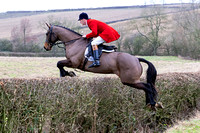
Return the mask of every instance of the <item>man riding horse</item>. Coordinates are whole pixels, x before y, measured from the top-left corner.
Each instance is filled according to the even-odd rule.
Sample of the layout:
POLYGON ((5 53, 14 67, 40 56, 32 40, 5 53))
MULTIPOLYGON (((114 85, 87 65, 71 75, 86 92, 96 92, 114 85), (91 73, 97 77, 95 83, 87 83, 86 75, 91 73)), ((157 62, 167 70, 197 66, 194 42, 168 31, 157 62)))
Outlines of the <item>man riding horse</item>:
POLYGON ((98 20, 93 19, 89 19, 87 13, 84 13, 84 12, 80 14, 79 17, 78 22, 79 20, 81 24, 84 25, 88 26, 92 32, 86 35, 83 35, 82 37, 87 39, 95 37, 91 43, 93 52, 94 60, 93 64, 90 65, 89 68, 93 67, 97 67, 100 66, 99 56, 98 49, 98 45, 104 43, 104 42, 108 43, 117 40, 120 36, 117 31, 110 26, 105 23, 98 20))
POLYGON ((84 55, 89 41, 90 40, 82 38, 82 35, 70 29, 65 27, 46 24, 48 27, 46 34, 46 39, 44 45, 45 50, 50 51, 53 46, 63 43, 65 47, 65 53, 66 59, 58 61, 57 66, 59 68, 61 77, 70 76, 72 77, 75 76, 75 72, 66 71, 63 67, 73 68, 77 68, 86 71, 95 73, 110 74, 116 74, 120 79, 123 84, 131 87, 136 88, 145 92, 146 100, 146 105, 150 105, 150 106, 154 111, 157 108, 162 108, 162 104, 157 101, 157 95, 158 95, 155 84, 156 82, 157 72, 155 66, 150 62, 142 58, 136 57, 127 53, 120 52, 102 53, 101 58, 101 63, 105 65, 100 66, 98 54, 97 48, 98 49, 97 45, 103 42, 111 42, 119 38, 119 34, 112 28, 104 23, 97 20, 89 19, 86 13, 81 13, 79 19, 83 25, 87 25, 92 31, 91 33, 84 36, 83 37, 89 38, 93 37, 97 37, 92 42, 92 47, 94 51, 95 60, 93 64, 91 65, 88 63, 85 64, 85 59, 84 55), (143 68, 140 62, 146 63, 148 66, 146 76, 146 82, 141 81, 140 79, 143 72, 143 68), (94 68, 88 68, 89 66, 94 68))

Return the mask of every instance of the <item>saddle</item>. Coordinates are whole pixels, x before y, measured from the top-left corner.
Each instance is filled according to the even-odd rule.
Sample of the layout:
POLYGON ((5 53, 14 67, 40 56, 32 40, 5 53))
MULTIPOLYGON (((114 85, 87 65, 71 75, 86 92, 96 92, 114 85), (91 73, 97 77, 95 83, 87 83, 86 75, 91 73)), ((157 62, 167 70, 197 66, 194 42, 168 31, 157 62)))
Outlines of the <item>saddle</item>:
MULTIPOLYGON (((103 43, 99 45, 98 44, 98 49, 99 59, 100 57, 101 56, 103 52, 109 53, 114 52, 116 52, 117 47, 113 46, 111 46, 103 45, 103 43)), ((87 47, 88 49, 88 54, 86 55, 88 58, 88 59, 92 56, 93 58, 93 52, 91 43, 89 43, 87 47)))
MULTIPOLYGON (((117 47, 113 46, 111 46, 103 45, 103 43, 99 45, 98 44, 98 49, 99 59, 100 57, 101 56, 103 52, 109 53, 114 52, 116 52, 117 47)), ((87 47, 88 49, 88 54, 87 54, 83 64, 82 69, 83 71, 85 68, 85 66, 88 61, 89 59, 89 61, 93 61, 94 60, 93 57, 93 52, 91 42, 90 42, 87 47)))

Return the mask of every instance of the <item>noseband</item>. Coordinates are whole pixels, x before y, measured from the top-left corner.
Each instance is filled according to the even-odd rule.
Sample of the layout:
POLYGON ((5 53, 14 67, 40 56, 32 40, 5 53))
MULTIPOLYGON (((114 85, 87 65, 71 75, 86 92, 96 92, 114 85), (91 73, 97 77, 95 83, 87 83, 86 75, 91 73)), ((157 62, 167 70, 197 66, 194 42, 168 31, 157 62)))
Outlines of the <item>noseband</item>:
POLYGON ((53 29, 53 25, 52 27, 51 25, 50 30, 49 43, 51 41, 51 37, 53 33, 52 31, 53 29))
POLYGON ((55 38, 55 35, 53 31, 53 26, 50 27, 50 31, 49 40, 48 38, 50 46, 52 47, 56 44, 54 43, 51 42, 52 36, 53 34, 55 38))

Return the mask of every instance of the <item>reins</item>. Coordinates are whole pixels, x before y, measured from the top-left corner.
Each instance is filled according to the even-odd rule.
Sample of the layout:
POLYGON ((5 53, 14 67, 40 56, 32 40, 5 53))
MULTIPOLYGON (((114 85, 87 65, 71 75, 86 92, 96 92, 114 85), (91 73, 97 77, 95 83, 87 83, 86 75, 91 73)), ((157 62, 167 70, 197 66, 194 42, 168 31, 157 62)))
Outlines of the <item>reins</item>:
POLYGON ((58 46, 58 48, 62 48, 62 49, 66 50, 66 48, 58 45, 61 44, 65 44, 63 45, 68 44, 70 44, 82 38, 83 37, 80 37, 72 40, 70 40, 66 42, 61 41, 51 44, 52 48, 54 46, 58 46))
MULTIPOLYGON (((56 46, 57 44, 58 48, 62 48, 62 49, 66 50, 65 46, 63 47, 59 46, 59 44, 65 44, 63 45, 68 44, 70 44, 82 38, 82 37, 77 38, 72 40, 70 40, 66 42, 61 41, 54 43, 50 43, 51 47, 56 46)), ((54 35, 53 28, 53 26, 51 26, 50 29, 50 34, 49 39, 51 42, 51 36, 54 35)))

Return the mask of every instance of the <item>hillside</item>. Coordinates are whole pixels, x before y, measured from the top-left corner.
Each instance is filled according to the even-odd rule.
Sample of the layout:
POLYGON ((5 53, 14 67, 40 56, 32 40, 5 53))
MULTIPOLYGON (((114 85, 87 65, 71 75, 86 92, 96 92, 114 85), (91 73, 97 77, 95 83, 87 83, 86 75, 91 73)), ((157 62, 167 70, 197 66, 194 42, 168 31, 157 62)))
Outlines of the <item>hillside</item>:
MULTIPOLYGON (((5 38, 9 39, 11 34, 11 31, 14 26, 19 26, 21 20, 26 18, 26 19, 30 20, 33 35, 42 35, 45 31, 39 23, 44 23, 42 22, 48 21, 53 18, 54 19, 60 21, 74 22, 77 26, 81 26, 80 25, 78 21, 77 22, 78 16, 81 12, 86 12, 88 13, 90 18, 94 18, 108 23, 117 22, 121 20, 127 20, 135 18, 140 18, 144 9, 145 8, 135 7, 127 7, 125 8, 112 8, 87 10, 88 9, 83 10, 71 11, 61 11, 57 12, 53 11, 46 12, 32 13, 28 12, 27 14, 23 12, 22 11, 21 16, 19 12, 16 13, 16 18, 14 14, 15 13, 9 13, 11 14, 10 18, 8 15, 10 14, 3 14, 7 17, 3 18, 1 16, 0 27, 0 39, 5 38)), ((164 10, 165 13, 175 12, 178 11, 178 7, 173 5, 165 5, 164 10)), ((147 7, 150 8, 152 7, 147 7)))

